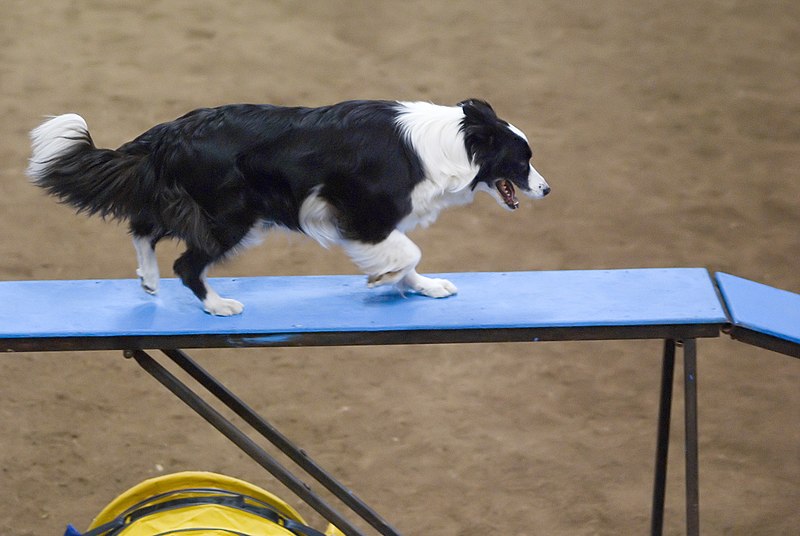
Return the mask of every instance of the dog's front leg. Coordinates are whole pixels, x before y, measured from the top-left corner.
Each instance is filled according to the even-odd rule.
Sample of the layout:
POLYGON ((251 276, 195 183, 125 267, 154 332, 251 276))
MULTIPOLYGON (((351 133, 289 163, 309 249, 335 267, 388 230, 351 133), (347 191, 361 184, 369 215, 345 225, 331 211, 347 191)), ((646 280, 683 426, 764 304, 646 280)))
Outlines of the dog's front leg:
POLYGON ((342 240, 342 247, 351 259, 368 277, 368 286, 373 287, 382 285, 398 283, 410 272, 414 269, 421 259, 421 250, 407 236, 399 231, 394 230, 381 242, 373 243, 350 240, 342 240))
POLYGON ((410 290, 427 296, 439 298, 452 295, 457 291, 456 287, 447 280, 426 278, 418 274, 415 269, 421 258, 421 252, 418 246, 400 231, 394 230, 383 241, 376 243, 368 243, 357 241, 343 241, 342 246, 353 261, 368 277, 368 286, 372 287, 389 284, 396 284, 401 290, 410 290))

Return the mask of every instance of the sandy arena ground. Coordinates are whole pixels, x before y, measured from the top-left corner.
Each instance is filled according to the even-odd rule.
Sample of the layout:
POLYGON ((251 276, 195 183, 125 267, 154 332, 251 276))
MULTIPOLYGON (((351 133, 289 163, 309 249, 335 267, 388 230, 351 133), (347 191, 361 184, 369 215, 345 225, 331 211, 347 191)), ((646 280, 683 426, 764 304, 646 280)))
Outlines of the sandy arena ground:
MULTIPOLYGON (((537 166, 554 187, 551 197, 508 214, 487 197, 443 215, 433 228, 412 234, 424 251, 422 271, 487 271, 694 266, 725 271, 798 292, 800 282, 800 2, 751 0, 539 2, 206 1, 5 1, 0 12, 0 278, 8 280, 132 277, 136 260, 123 226, 77 216, 26 182, 27 133, 44 115, 76 111, 86 117, 98 146, 116 147, 149 127, 197 107, 233 102, 317 105, 353 98, 382 98, 453 103, 472 96, 485 98, 532 138, 537 166)), ((661 343, 631 341, 419 347, 250 350, 195 352, 203 363, 408 535, 542 534, 549 535, 640 535, 648 532, 661 343)), ((0 535, 61 535, 67 521, 83 528, 113 496, 148 477, 189 468, 219 471, 263 485, 295 504, 299 502, 228 442, 115 351, 83 354, 4 355, 0 360, 0 535)), ((800 361, 721 338, 699 341, 701 522, 704 535, 796 535, 800 517, 800 361)), ((341 251, 325 251, 304 237, 278 235, 220 268, 213 275, 325 274, 356 273, 341 251)), ((683 531, 682 392, 678 385, 667 503, 667 535, 683 531)), ((169 274, 178 245, 161 247, 162 273, 169 274)), ((513 301, 514 288, 488 290, 513 301)))

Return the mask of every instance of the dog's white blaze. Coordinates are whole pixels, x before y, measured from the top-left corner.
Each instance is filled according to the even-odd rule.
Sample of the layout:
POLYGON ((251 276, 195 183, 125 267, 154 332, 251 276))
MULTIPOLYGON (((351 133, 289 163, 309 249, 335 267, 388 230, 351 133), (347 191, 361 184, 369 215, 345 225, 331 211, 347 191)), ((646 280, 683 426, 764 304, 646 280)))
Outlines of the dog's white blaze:
POLYGON ((50 163, 77 145, 87 144, 86 137, 88 133, 88 127, 85 121, 79 114, 65 114, 53 117, 31 131, 30 135, 32 143, 32 153, 26 173, 31 179, 35 180, 45 173, 50 163))
POLYGON ((299 213, 299 220, 300 226, 304 233, 326 248, 338 243, 342 239, 336 224, 334 208, 325 200, 319 194, 320 186, 316 186, 302 204, 299 213))
MULTIPOLYGON (((527 196, 533 198, 540 198, 544 196, 544 193, 549 187, 546 181, 532 165, 530 165, 528 180, 528 189, 522 192, 527 196)), ((529 143, 528 139, 524 132, 510 123, 508 127, 513 133, 520 137, 528 143, 529 143)))

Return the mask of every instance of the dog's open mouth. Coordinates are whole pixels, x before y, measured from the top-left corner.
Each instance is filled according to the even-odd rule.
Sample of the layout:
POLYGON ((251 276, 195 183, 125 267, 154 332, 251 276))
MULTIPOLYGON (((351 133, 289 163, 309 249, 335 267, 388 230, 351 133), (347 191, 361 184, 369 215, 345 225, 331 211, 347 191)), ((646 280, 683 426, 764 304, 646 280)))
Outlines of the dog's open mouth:
POLYGON ((508 207, 513 210, 519 208, 519 202, 516 197, 513 184, 508 179, 498 179, 494 184, 501 197, 508 207))

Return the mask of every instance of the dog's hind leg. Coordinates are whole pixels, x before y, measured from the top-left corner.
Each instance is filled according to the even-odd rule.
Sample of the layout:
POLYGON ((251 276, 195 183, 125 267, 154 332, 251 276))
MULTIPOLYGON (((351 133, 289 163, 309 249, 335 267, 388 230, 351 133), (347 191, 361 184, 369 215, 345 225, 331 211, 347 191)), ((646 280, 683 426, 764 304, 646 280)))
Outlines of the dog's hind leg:
POLYGON ((137 257, 138 266, 136 272, 140 280, 142 288, 148 293, 153 294, 157 292, 160 278, 159 269, 155 252, 155 244, 158 239, 151 236, 144 236, 133 234, 133 242, 137 257))
POLYGON ((211 255, 201 250, 190 247, 174 262, 174 271, 181 279, 184 284, 202 301, 205 311, 213 315, 222 316, 229 316, 240 314, 244 308, 243 304, 233 299, 222 298, 208 283, 206 275, 208 268, 216 259, 211 255))

